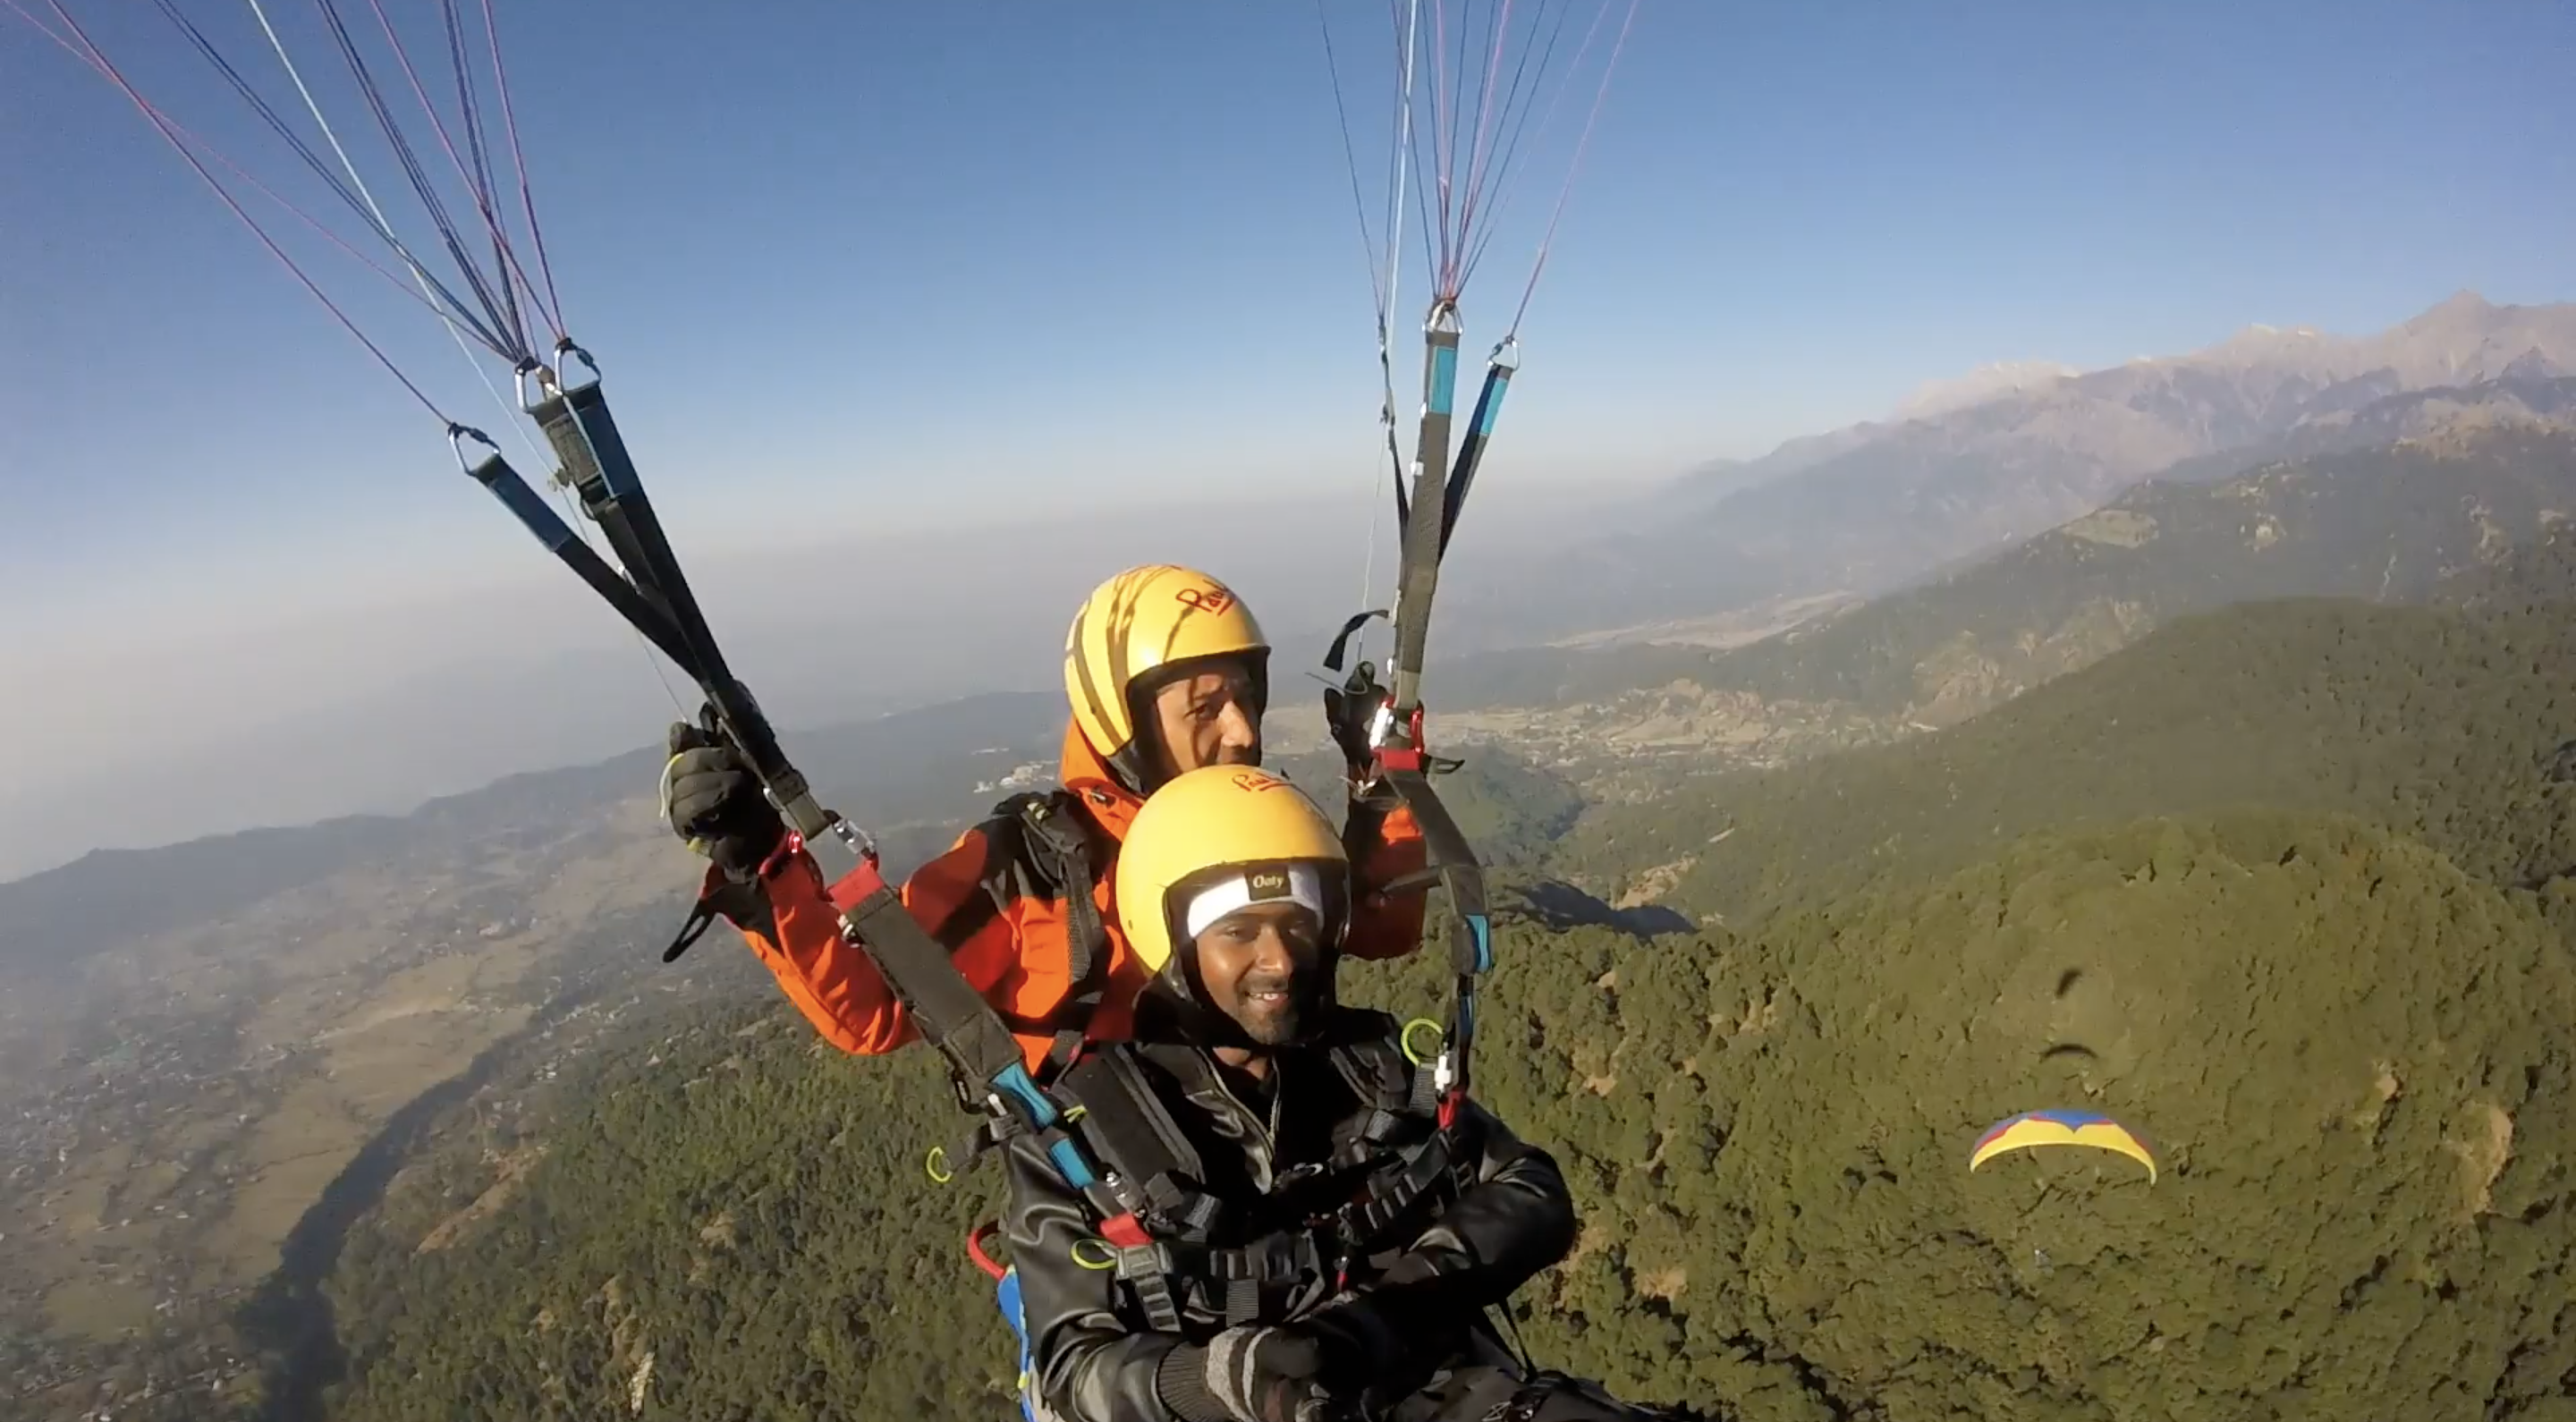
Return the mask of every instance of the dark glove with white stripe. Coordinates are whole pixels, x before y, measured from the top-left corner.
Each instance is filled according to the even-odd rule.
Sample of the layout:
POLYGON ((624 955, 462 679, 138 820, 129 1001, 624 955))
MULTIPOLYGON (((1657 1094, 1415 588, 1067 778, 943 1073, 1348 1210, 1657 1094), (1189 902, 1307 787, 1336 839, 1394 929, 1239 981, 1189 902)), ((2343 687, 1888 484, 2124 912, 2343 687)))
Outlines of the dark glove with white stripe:
POLYGON ((1292 1329, 1263 1326, 1238 1326, 1217 1334, 1200 1350, 1176 1350, 1174 1361, 1189 1352, 1201 1352, 1202 1364, 1196 1379, 1157 1379, 1167 1403, 1185 1416, 1200 1412, 1196 1398, 1174 1398, 1170 1393, 1200 1391, 1233 1422, 1340 1422, 1349 1412, 1315 1380, 1322 1367, 1321 1352, 1311 1340, 1292 1329))
POLYGON ((1336 1383, 1346 1379, 1366 1383, 1379 1382, 1411 1360, 1446 1353, 1463 1344, 1469 1322, 1483 1314, 1473 1300, 1459 1295, 1459 1281, 1443 1278, 1437 1259, 1428 1253, 1407 1253, 1366 1291, 1349 1293, 1298 1319, 1295 1326, 1317 1345, 1321 1376, 1336 1383))
POLYGON ((730 743, 694 725, 673 723, 669 735, 669 756, 661 780, 661 806, 671 828, 695 851, 707 857, 737 883, 750 879, 783 839, 787 828, 775 808, 769 804, 755 775, 730 743))

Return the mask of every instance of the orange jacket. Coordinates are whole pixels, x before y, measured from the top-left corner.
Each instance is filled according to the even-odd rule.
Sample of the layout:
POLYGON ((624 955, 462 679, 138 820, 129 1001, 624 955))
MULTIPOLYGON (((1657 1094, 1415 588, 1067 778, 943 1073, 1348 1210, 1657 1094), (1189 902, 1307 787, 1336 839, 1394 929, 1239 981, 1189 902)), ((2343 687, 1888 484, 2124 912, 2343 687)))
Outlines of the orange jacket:
MULTIPOLYGON (((1036 1029, 1063 1003, 1072 985, 1065 902, 1037 891, 1026 864, 990 861, 990 821, 966 831, 946 853, 919 868, 900 890, 906 909, 949 949, 956 967, 1011 1026, 1032 1071, 1039 1069, 1052 1043, 1052 1033, 1036 1029)), ((866 955, 842 937, 837 910, 854 904, 862 891, 846 879, 826 897, 818 865, 801 852, 782 863, 766 881, 771 923, 738 925, 754 953, 770 968, 786 995, 826 1038, 852 1054, 882 1054, 916 1040, 919 1031, 866 955)), ((1390 896, 1371 889, 1424 868, 1428 855, 1410 811, 1398 806, 1385 815, 1375 842, 1356 858, 1353 922, 1343 952, 1358 958, 1387 959, 1407 955, 1420 945, 1426 902, 1421 888, 1390 896)), ((1133 1001, 1149 977, 1131 954, 1119 927, 1113 896, 1114 858, 1093 864, 1095 900, 1109 945, 1107 984, 1086 1035, 1095 1040, 1123 1040, 1130 1032, 1133 1001)), ((1062 761, 1062 784, 1077 794, 1102 835, 1121 843, 1142 799, 1117 784, 1078 730, 1069 726, 1062 761)))

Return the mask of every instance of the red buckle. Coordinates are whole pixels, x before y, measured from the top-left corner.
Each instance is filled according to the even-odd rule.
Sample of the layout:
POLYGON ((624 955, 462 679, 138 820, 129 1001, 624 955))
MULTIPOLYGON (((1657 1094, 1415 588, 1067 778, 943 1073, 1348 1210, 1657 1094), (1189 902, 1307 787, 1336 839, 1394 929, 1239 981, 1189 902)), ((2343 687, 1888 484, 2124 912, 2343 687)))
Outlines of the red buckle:
POLYGON ((1143 1247, 1152 1241, 1131 1212, 1105 1220, 1099 1230, 1100 1236, 1109 1243, 1124 1248, 1143 1247))
POLYGON ((1440 1130, 1448 1130, 1453 1124, 1462 1095, 1459 1091, 1453 1090, 1443 1096, 1437 1109, 1437 1124, 1440 1130))
POLYGON ((1425 710, 1417 704, 1407 719, 1407 749, 1379 749, 1376 755, 1379 771, 1399 771, 1422 773, 1427 755, 1423 748, 1425 736, 1425 710))
POLYGON ((786 862, 803 849, 805 841, 800 832, 790 830, 783 837, 778 846, 761 864, 756 872, 756 878, 764 881, 772 877, 786 862))

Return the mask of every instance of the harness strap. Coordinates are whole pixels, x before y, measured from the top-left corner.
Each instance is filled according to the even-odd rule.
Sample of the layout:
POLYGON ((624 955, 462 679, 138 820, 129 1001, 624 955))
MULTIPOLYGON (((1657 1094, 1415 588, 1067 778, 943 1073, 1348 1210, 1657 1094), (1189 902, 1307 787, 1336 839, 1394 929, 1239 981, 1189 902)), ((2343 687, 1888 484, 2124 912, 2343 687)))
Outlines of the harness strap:
POLYGON ((1204 1163, 1131 1054, 1112 1050, 1085 1056, 1058 1080, 1058 1090, 1081 1108, 1078 1125, 1096 1154, 1108 1164, 1111 1190, 1123 1208, 1115 1213, 1169 1216, 1176 1227, 1186 1220, 1202 1231, 1216 1224, 1218 1202, 1179 1183, 1203 1179, 1204 1163))
POLYGON ((1448 1132, 1434 1132, 1405 1165, 1383 1188, 1367 1190, 1347 1208, 1355 1227, 1348 1230, 1353 1239, 1367 1243, 1387 1231, 1426 1195, 1455 1173, 1448 1132))
POLYGON ((1069 986, 1067 996, 1054 1012, 1029 1027, 1054 1033, 1046 1061, 1046 1075, 1051 1079, 1071 1066, 1088 1039, 1088 1029, 1108 986, 1108 939, 1096 900, 1091 847, 1079 814, 1065 808, 1071 793, 1060 791, 1053 795, 1024 795, 1004 803, 1018 816, 1027 848, 1042 858, 1066 905, 1069 986))
POLYGON ((867 951, 924 1036, 940 1050, 960 1077, 969 1082, 985 1083, 1023 1111, 1032 1125, 1051 1123, 1058 1113, 1026 1072, 1019 1046, 997 1015, 956 968, 945 948, 918 924, 873 864, 863 861, 852 876, 865 887, 857 902, 843 914, 845 929, 867 951))
POLYGON ((1379 1103, 1358 1136, 1360 1141, 1371 1147, 1381 1145, 1412 1123, 1433 1116, 1440 1096, 1437 1060, 1409 1066, 1404 1088, 1397 1088, 1390 1075, 1382 1072, 1378 1061, 1348 1044, 1332 1050, 1331 1059, 1356 1096, 1379 1103))
MULTIPOLYGON (((1411 811, 1424 841, 1426 867, 1380 887, 1389 895, 1437 885, 1446 893, 1455 991, 1437 1075, 1437 1088, 1451 1113, 1466 1090, 1475 1023, 1475 978, 1492 968, 1491 924, 1482 866, 1468 840, 1430 783, 1430 775, 1454 769, 1460 764, 1423 751, 1423 712, 1418 703, 1405 713, 1402 725, 1390 725, 1381 718, 1393 714, 1394 698, 1374 681, 1374 667, 1361 661, 1343 686, 1327 688, 1328 719, 1344 748, 1355 760, 1363 750, 1372 757, 1371 768, 1383 791, 1411 811), (1371 732, 1370 725, 1385 733, 1383 739, 1371 732)), ((1384 614, 1369 611, 1350 619, 1324 658, 1327 669, 1339 672, 1350 636, 1367 621, 1384 614)))
POLYGON ((1339 1248, 1328 1248, 1327 1241, 1338 1242, 1330 1231, 1309 1230, 1274 1234, 1239 1248, 1214 1248, 1186 1241, 1162 1240, 1117 1252, 1117 1276, 1128 1284, 1151 1319, 1157 1307, 1172 1307, 1173 1323, 1154 1325, 1167 1331, 1177 1327, 1181 1287, 1194 1283, 1210 1311, 1221 1311, 1230 1326, 1261 1318, 1266 1294, 1333 1276, 1339 1248))
POLYGON ((1410 499, 1403 498, 1399 481, 1399 521, 1402 531, 1394 618, 1396 633, 1391 669, 1392 692, 1399 715, 1409 716, 1420 706, 1419 687, 1432 603, 1440 569, 1451 459, 1449 440, 1453 417, 1460 321, 1454 300, 1436 301, 1426 322, 1423 413, 1419 425, 1410 499))
POLYGON ((1450 1018, 1434 1075, 1444 1126, 1467 1090, 1475 1027, 1476 979, 1492 967, 1491 925, 1482 867, 1457 824, 1420 769, 1386 769, 1383 779, 1412 811, 1424 837, 1429 864, 1447 896, 1451 963, 1455 982, 1450 1018))
POLYGON ((1277 1292, 1344 1276, 1351 1260, 1363 1256, 1458 1172, 1448 1134, 1428 1124, 1437 1100, 1430 1067, 1393 1067, 1391 1058, 1345 1042, 1328 1056, 1350 1090, 1371 1108, 1360 1129, 1325 1162, 1309 1163, 1281 1176, 1282 1181, 1318 1175, 1363 1175, 1351 1197, 1333 1212, 1232 1245, 1210 1244, 1229 1212, 1221 1202, 1197 1188, 1202 1161, 1131 1051, 1114 1049, 1081 1059, 1054 1087, 1075 1107, 1068 1129, 1080 1133, 1104 1168, 1100 1185, 1084 1193, 1101 1219, 1097 1229, 1119 1278, 1152 1328, 1179 1329, 1190 1296, 1234 1325, 1258 1319, 1277 1292))
MULTIPOLYGON (((1020 847, 1065 898, 1070 989, 1056 1009, 1040 1018, 1000 1012, 983 1003, 983 1012, 1008 1036, 1054 1034, 1047 1058, 1030 1085, 1054 1082, 1080 1055, 1088 1040, 1088 1028, 1107 987, 1109 958, 1106 931, 1093 894, 1096 881, 1091 871, 1091 846, 1070 792, 1058 791, 1049 795, 1023 794, 995 805, 994 816, 1011 818, 1020 828, 1020 847)), ((958 1138, 937 1148, 930 1158, 930 1175, 942 1185, 979 1165, 995 1149, 1033 1124, 1025 1112, 992 1116, 958 1138)), ((991 1078, 960 1073, 954 1082, 961 1109, 990 1112, 989 1103, 978 1101, 972 1082, 991 1078)), ((916 1010, 924 1036, 936 1041, 933 1022, 916 1010)), ((1063 1149, 1080 1149, 1068 1136, 1060 1142, 1063 1149)))

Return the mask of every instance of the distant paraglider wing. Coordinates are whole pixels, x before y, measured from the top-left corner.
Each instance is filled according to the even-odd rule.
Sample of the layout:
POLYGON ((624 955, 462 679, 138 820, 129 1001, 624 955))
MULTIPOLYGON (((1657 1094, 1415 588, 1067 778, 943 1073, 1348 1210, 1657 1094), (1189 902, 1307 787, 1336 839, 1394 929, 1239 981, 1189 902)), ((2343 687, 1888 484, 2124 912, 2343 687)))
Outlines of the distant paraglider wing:
POLYGON ((2160 1166, 2147 1142, 2132 1129, 2100 1113, 2077 1110, 2037 1110, 2010 1117, 1993 1125, 1979 1138, 1972 1152, 1969 1168, 1972 1172, 1990 1159, 2010 1151, 2053 1146, 2085 1146, 2122 1154, 2146 1167, 2150 1184, 2156 1179, 2160 1166))

